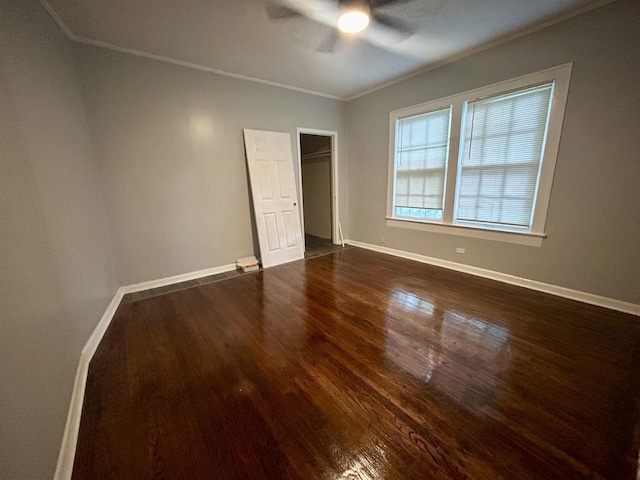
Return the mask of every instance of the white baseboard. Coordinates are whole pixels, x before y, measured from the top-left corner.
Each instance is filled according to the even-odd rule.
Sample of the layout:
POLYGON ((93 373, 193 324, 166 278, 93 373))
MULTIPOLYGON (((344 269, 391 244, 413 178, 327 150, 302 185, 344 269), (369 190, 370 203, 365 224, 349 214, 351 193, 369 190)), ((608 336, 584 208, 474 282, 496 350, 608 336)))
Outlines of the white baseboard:
POLYGON ((543 292, 586 303, 640 316, 640 305, 632 303, 575 290, 494 271, 409 252, 352 240, 346 240, 347 244, 424 263, 494 280, 543 292))
POLYGON ((62 442, 55 473, 54 480, 67 480, 71 479, 76 448, 88 372, 89 364, 121 301, 124 294, 122 286, 117 291, 95 329, 83 348, 75 377, 72 395, 62 442))
POLYGON ((138 292, 192 280, 204 277, 236 270, 236 264, 234 263, 206 269, 159 279, 135 284, 122 287, 125 294, 138 292))
MULTIPOLYGON (((127 286, 119 288, 92 334, 83 348, 76 374, 73 391, 57 465, 54 480, 71 480, 86 385, 89 364, 123 297, 126 294, 177 283, 235 270, 235 263, 127 286)), ((503 282, 575 300, 640 316, 640 305, 600 296, 497 272, 413 253, 352 240, 345 240, 347 244, 424 263, 503 282)))
POLYGON ((111 322, 122 299, 125 294, 137 292, 169 285, 235 270, 235 263, 221 266, 136 284, 119 288, 83 349, 81 355, 74 382, 74 386, 55 473, 54 480, 70 480, 72 476, 73 465, 77 443, 89 365, 94 354, 107 329, 111 322))

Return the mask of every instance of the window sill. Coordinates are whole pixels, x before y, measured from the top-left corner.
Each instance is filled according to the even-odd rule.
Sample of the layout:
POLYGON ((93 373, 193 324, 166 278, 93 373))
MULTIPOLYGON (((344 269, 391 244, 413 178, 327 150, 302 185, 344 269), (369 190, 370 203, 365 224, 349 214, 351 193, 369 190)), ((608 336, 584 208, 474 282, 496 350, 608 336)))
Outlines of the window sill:
POLYGON ((529 246, 541 247, 543 239, 546 238, 546 234, 516 232, 491 229, 484 229, 460 225, 450 225, 405 219, 401 219, 386 217, 386 225, 392 227, 405 228, 436 233, 469 237, 529 246))

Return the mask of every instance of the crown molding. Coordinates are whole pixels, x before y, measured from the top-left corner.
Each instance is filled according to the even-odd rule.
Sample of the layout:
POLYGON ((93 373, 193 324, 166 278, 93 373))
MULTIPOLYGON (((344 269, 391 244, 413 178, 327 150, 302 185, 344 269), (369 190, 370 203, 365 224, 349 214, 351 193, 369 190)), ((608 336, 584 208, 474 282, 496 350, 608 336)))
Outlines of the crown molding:
POLYGON ((78 43, 94 46, 132 55, 150 59, 197 70, 251 82, 289 90, 301 93, 317 96, 334 100, 345 101, 345 98, 316 91, 297 87, 285 84, 217 69, 194 63, 183 61, 169 57, 149 53, 96 40, 91 39, 74 34, 67 26, 51 6, 46 0, 39 0, 43 7, 49 14, 69 40, 78 43))
POLYGON ((345 100, 350 101, 370 94, 388 87, 442 67, 455 62, 498 46, 526 36, 551 26, 561 23, 570 19, 600 8, 619 0, 601 0, 592 4, 584 6, 578 9, 559 14, 542 22, 537 23, 526 28, 506 35, 463 51, 421 68, 409 73, 356 94, 346 97, 345 100))
POLYGON ((39 0, 40 3, 49 14, 70 41, 129 54, 197 70, 238 79, 325 98, 347 102, 370 94, 428 72, 442 67, 473 55, 522 37, 526 36, 543 29, 597 9, 619 0, 601 0, 574 10, 562 13, 526 28, 498 38, 455 54, 404 75, 352 95, 338 96, 281 83, 230 72, 172 58, 145 52, 79 36, 72 32, 46 0, 39 0))

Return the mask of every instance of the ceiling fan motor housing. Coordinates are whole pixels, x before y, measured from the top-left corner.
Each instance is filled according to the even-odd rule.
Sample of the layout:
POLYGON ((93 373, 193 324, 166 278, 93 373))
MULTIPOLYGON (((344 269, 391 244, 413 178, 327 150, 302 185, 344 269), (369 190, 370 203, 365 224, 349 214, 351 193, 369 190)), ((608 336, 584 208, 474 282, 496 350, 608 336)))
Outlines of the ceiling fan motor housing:
POLYGON ((337 25, 340 30, 346 33, 357 33, 365 29, 369 25, 371 14, 371 9, 368 1, 364 0, 340 0, 340 9, 339 17, 337 21, 337 25))

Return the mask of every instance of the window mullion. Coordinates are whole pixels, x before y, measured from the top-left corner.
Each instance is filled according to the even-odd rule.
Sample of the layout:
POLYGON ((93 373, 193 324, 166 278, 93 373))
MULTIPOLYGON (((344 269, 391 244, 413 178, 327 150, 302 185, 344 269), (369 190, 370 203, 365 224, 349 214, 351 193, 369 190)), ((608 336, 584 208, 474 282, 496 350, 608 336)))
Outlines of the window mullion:
POLYGON ((455 100, 452 104, 449 150, 448 161, 446 172, 445 197, 444 201, 443 218, 442 222, 445 224, 452 224, 453 222, 455 200, 456 196, 458 163, 460 147, 460 141, 463 104, 463 100, 455 100))

